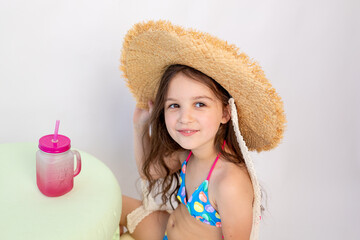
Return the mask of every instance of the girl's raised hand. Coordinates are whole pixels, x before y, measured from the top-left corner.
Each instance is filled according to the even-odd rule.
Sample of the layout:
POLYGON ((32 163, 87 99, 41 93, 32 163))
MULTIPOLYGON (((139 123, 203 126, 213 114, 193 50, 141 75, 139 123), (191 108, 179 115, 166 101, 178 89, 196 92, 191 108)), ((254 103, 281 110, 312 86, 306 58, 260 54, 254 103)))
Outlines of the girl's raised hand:
POLYGON ((153 105, 152 101, 148 101, 149 110, 138 108, 137 106, 135 109, 133 117, 133 124, 135 129, 138 130, 142 131, 147 123, 150 117, 151 113, 153 109, 153 105))

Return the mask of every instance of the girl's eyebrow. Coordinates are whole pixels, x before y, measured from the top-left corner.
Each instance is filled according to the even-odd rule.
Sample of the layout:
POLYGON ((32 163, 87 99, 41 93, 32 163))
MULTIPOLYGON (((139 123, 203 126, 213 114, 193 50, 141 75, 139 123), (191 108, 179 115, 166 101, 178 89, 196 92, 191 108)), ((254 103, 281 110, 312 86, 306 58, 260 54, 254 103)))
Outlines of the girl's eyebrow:
POLYGON ((202 96, 198 96, 191 98, 194 100, 205 99, 203 98, 208 99, 210 99, 208 100, 214 101, 214 99, 208 96, 204 95, 202 96))
MULTIPOLYGON (((202 96, 198 96, 192 97, 192 100, 207 99, 212 100, 210 101, 214 101, 214 99, 208 96, 204 95, 202 96)), ((171 98, 167 98, 166 97, 165 102, 168 101, 178 101, 174 98, 173 98, 169 97, 171 98)))
POLYGON ((170 101, 176 101, 176 99, 172 98, 167 98, 166 97, 165 102, 170 101))

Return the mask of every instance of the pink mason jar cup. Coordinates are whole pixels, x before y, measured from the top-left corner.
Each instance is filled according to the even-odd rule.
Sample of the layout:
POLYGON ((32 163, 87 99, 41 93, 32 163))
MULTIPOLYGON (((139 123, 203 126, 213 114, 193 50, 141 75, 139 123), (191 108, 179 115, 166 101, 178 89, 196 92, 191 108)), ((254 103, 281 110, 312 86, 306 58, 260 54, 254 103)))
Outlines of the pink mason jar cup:
POLYGON ((57 135, 54 141, 54 134, 50 134, 42 137, 39 140, 39 149, 36 154, 36 165, 37 185, 40 191, 45 195, 51 197, 55 197, 63 195, 70 191, 73 187, 74 177, 80 173, 81 169, 81 157, 78 151, 74 150, 70 150, 70 140, 68 137, 61 135, 57 135), (74 155, 76 155, 77 163, 76 169, 74 172, 74 155))

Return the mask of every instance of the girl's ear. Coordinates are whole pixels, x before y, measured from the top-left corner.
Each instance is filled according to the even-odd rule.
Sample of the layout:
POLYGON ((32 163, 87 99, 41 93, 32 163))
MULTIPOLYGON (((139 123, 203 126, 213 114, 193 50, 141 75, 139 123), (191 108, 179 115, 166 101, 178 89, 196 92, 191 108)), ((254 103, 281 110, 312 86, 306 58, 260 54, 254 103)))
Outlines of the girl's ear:
POLYGON ((227 105, 223 108, 223 114, 221 123, 224 124, 225 124, 230 120, 231 116, 230 110, 230 106, 229 104, 227 105))

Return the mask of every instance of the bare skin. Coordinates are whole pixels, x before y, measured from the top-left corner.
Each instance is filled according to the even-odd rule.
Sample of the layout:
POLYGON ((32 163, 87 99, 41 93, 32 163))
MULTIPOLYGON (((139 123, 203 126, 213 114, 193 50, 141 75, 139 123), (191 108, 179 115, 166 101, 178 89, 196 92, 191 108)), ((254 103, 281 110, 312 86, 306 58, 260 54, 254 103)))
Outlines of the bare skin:
POLYGON ((188 240, 197 239, 201 239, 218 240, 222 238, 221 229, 213 226, 211 226, 201 222, 190 215, 186 207, 181 203, 178 208, 170 215, 167 225, 167 234, 169 239, 173 240, 177 240, 190 239, 188 240))
MULTIPOLYGON (((167 223, 170 215, 165 211, 157 211, 152 213, 148 216, 143 219, 137 226, 135 230, 131 235, 134 239, 139 240, 143 239, 154 240, 162 239, 164 235, 167 223)), ((120 235, 122 235, 124 230, 123 229, 124 226, 127 226, 127 215, 137 208, 141 206, 142 202, 139 200, 122 195, 122 213, 120 221, 120 235)))
MULTIPOLYGON (((144 218, 139 224, 131 235, 135 240, 158 240, 163 239, 166 230, 167 232, 168 238, 172 240, 181 239, 181 240, 186 239, 192 240, 193 239, 211 239, 217 240, 221 239, 221 229, 203 223, 197 220, 189 214, 187 208, 181 204, 170 214, 165 211, 157 211, 144 218)), ((120 225, 122 226, 126 226, 126 216, 137 207, 141 205, 141 201, 123 195, 123 204, 127 209, 123 209, 120 225)))

